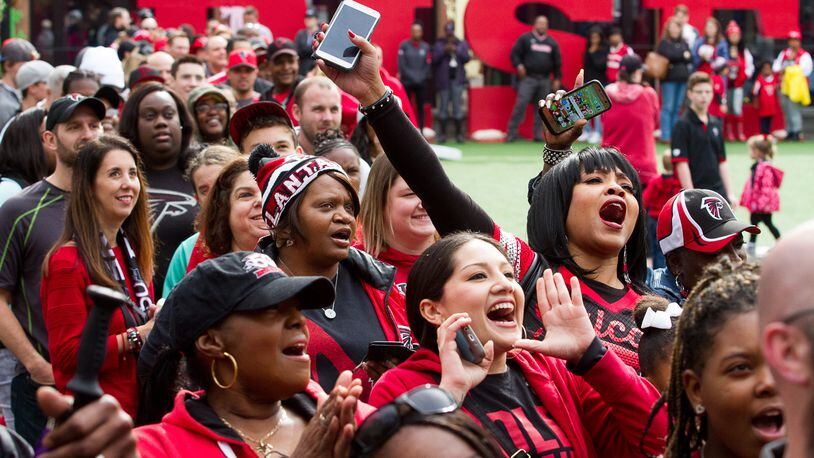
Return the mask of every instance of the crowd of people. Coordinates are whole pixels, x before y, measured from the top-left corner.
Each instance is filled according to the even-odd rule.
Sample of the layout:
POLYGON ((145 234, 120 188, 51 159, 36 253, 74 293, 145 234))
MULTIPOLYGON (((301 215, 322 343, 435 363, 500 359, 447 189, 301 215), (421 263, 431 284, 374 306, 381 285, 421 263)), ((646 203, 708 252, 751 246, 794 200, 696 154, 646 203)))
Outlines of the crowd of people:
MULTIPOLYGON (((361 55, 353 71, 340 71, 310 57, 328 30, 310 11, 294 40, 274 36, 250 7, 239 32, 211 22, 205 35, 162 30, 151 16, 131 31, 129 11, 115 7, 95 46, 79 52, 76 66, 50 66, 25 39, 10 39, 0 48, 3 76, 0 92, 0 343, 0 455, 18 456, 116 456, 338 457, 353 456, 534 456, 801 457, 813 455, 814 293, 807 276, 814 274, 814 222, 788 232, 758 265, 754 250, 760 222, 779 240, 773 219, 783 172, 771 163, 778 145, 771 135, 756 135, 746 142, 755 165, 739 201, 752 214, 748 224, 734 216, 724 138, 743 138, 742 108, 755 67, 759 76, 751 92, 763 104, 780 84, 793 86, 812 69, 798 34, 774 63, 755 65, 736 25, 709 20, 701 36, 688 25, 684 7, 667 20, 658 52, 670 61, 659 93, 643 83, 645 68, 618 30, 591 29, 577 87, 589 78, 607 81, 613 110, 559 134, 536 128, 543 142, 543 169, 528 184, 527 241, 510 233, 450 180, 422 130, 428 79, 440 93, 444 137, 451 119, 457 140, 464 141, 462 102, 469 49, 449 23, 434 48, 423 42, 420 23, 399 49, 397 76, 383 70, 381 49, 348 30, 361 55), (103 397, 73 409, 72 386, 85 357, 83 331, 96 306, 86 288, 101 285, 130 297, 113 310, 97 375, 103 397), (659 174, 653 132, 660 126, 662 140, 672 143, 659 174), (602 144, 571 150, 581 140, 602 144)), ((528 103, 550 104, 564 95, 559 49, 542 15, 511 50, 520 80, 508 138, 514 139, 528 103)), ((790 139, 800 139, 799 102, 783 91, 790 139)))

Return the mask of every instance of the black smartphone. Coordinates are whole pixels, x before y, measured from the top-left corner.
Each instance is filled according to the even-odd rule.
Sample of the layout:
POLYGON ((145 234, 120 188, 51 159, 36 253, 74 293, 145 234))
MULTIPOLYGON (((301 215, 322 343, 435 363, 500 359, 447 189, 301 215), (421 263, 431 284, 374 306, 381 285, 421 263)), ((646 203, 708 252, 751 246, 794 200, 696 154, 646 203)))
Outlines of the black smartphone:
POLYGON ((580 87, 568 92, 558 101, 552 101, 550 109, 545 106, 538 108, 538 112, 549 131, 555 134, 559 134, 571 128, 581 119, 591 119, 609 110, 612 105, 610 100, 601 83, 597 80, 593 80, 580 87))
POLYGON ((397 360, 399 364, 409 358, 415 351, 406 347, 402 344, 398 342, 388 341, 374 341, 369 343, 367 354, 364 359, 364 361, 383 362, 391 360, 397 360))
POLYGON ((315 58, 322 59, 329 65, 346 71, 354 68, 358 59, 360 50, 351 42, 347 32, 351 30, 357 35, 369 39, 380 18, 380 13, 366 6, 351 0, 345 0, 340 5, 330 22, 324 38, 314 53, 315 58))
POLYGON ((459 353, 463 359, 477 365, 485 358, 485 351, 480 341, 470 326, 468 325, 456 331, 455 339, 459 353))

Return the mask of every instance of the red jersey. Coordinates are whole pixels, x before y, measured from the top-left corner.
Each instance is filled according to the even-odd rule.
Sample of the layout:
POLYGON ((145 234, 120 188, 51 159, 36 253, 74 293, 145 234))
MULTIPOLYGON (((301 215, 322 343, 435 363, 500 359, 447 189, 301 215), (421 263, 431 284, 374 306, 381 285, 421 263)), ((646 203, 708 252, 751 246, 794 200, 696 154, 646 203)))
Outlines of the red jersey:
POLYGON ((618 47, 610 47, 607 59, 607 70, 606 68, 607 83, 611 83, 616 82, 622 58, 625 56, 634 54, 633 49, 624 43, 620 43, 618 47))
POLYGON ((716 117, 723 119, 725 115, 724 114, 721 107, 726 106, 726 88, 723 77, 718 74, 711 74, 710 76, 712 81, 713 89, 713 98, 709 108, 709 114, 716 117))
POLYGON ((746 55, 750 53, 746 48, 743 52, 739 52, 736 58, 732 58, 730 55, 727 61, 727 67, 729 71, 728 76, 728 81, 729 87, 735 88, 739 88, 743 87, 746 80, 751 75, 747 73, 747 69, 750 68, 751 55, 746 55))
POLYGON ((643 193, 643 203, 649 216, 657 220, 660 213, 667 201, 681 191, 681 184, 677 177, 673 174, 663 174, 657 176, 650 180, 643 193))
POLYGON ((753 93, 758 105, 758 116, 763 117, 775 116, 776 112, 778 79, 777 76, 773 74, 767 77, 761 74, 758 77, 753 87, 753 93))

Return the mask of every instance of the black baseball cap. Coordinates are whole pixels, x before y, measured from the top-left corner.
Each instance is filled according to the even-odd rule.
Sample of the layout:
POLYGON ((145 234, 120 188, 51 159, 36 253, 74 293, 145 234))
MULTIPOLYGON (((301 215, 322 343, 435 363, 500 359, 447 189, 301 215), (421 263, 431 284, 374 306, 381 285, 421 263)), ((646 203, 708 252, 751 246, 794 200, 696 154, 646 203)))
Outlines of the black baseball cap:
POLYGON ((642 68, 642 62, 641 58, 637 55, 633 54, 634 55, 627 55, 623 57, 620 63, 620 68, 622 68, 629 74, 630 74, 642 68))
POLYGON ((118 91, 114 86, 108 85, 103 85, 94 95, 94 97, 103 100, 107 100, 113 108, 119 109, 118 108, 124 102, 118 91))
POLYGON ((668 200, 660 212, 657 225, 657 237, 663 253, 665 254, 682 247, 693 251, 707 253, 717 253, 739 234, 745 231, 754 234, 761 233, 756 226, 738 220, 728 202, 719 194, 713 191, 704 189, 683 190, 668 200))
POLYGON ((94 97, 85 97, 78 94, 71 94, 60 98, 53 102, 48 112, 46 119, 46 131, 52 131, 57 124, 63 123, 69 120, 77 108, 84 106, 91 108, 100 120, 105 119, 106 109, 104 103, 100 100, 94 97))
POLYGON ((169 319, 156 320, 156 325, 169 328, 159 330, 160 334, 168 336, 167 344, 171 347, 180 350, 187 348, 205 331, 234 312, 258 311, 276 307, 288 299, 299 298, 299 309, 312 309, 330 307, 333 303, 335 295, 333 284, 326 277, 310 276, 290 277, 280 270, 272 259, 263 253, 242 251, 230 253, 201 263, 183 278, 168 297, 160 315, 169 312, 169 319))
POLYGON ((298 55, 297 47, 292 40, 284 37, 279 37, 272 41, 267 48, 267 58, 272 61, 279 55, 286 54, 294 56, 298 55))

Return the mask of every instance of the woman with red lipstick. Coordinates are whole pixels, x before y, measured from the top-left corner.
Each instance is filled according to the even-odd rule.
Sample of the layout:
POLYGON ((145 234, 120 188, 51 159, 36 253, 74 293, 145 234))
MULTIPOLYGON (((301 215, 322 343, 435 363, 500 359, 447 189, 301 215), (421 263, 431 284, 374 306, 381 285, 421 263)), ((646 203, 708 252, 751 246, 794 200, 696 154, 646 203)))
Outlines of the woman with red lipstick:
POLYGON ((134 304, 122 306, 113 316, 110 326, 105 360, 99 375, 99 383, 104 392, 116 398, 127 413, 134 417, 138 404, 138 385, 136 379, 136 363, 141 345, 152 329, 154 309, 151 286, 153 271, 153 242, 150 231, 148 197, 142 186, 144 182, 139 154, 131 144, 119 137, 103 136, 82 148, 73 167, 73 181, 62 236, 46 259, 41 288, 44 320, 49 339, 49 348, 57 389, 64 392, 76 369, 79 343, 88 313, 94 305, 84 291, 89 284, 102 285, 123 291, 130 296, 134 304))
POLYGON ((370 399, 371 405, 382 406, 415 387, 428 383, 437 384, 450 392, 465 412, 493 434, 507 456, 615 457, 657 455, 663 452, 667 424, 664 412, 654 417, 648 434, 644 434, 646 420, 660 393, 598 340, 583 304, 578 279, 571 277, 569 293, 564 277, 547 269, 536 285, 540 311, 547 333, 545 340, 523 339, 524 294, 514 275, 514 267, 497 242, 482 234, 462 233, 445 237, 425 251, 415 264, 408 281, 407 315, 421 347, 410 359, 384 374, 374 386, 370 399), (479 364, 469 363, 459 355, 455 332, 468 325, 484 345, 486 356, 479 364))
POLYGON ((382 156, 373 164, 368 180, 366 197, 362 201, 359 220, 362 227, 364 244, 360 247, 381 261, 396 267, 396 283, 400 291, 405 292, 408 276, 419 255, 437 240, 437 233, 421 201, 398 174, 386 156, 382 156))
POLYGON ((380 79, 375 50, 365 39, 354 35, 351 41, 362 49, 359 64, 352 72, 338 72, 320 62, 320 66, 339 87, 358 98, 388 157, 400 175, 421 200, 435 227, 442 236, 460 231, 473 231, 491 236, 505 247, 526 297, 527 311, 524 324, 530 336, 540 337, 544 331, 536 305, 534 284, 546 268, 553 268, 567 278, 575 277, 579 280, 585 304, 597 335, 630 366, 638 368, 637 346, 640 334, 632 315, 636 299, 646 291, 646 264, 645 215, 641 200, 641 186, 636 172, 626 158, 615 149, 589 148, 575 154, 570 153, 570 145, 579 135, 583 123, 559 136, 548 136, 549 142, 544 153, 547 163, 542 177, 534 189, 528 216, 529 244, 502 230, 477 203, 451 183, 429 145, 401 113, 395 100, 380 79))
POLYGON ((281 456, 301 457, 346 456, 357 423, 370 408, 357 412, 357 400, 362 391, 359 380, 351 380, 349 372, 342 373, 329 397, 310 379, 309 333, 303 310, 330 306, 334 298, 333 287, 325 277, 288 277, 263 253, 239 251, 203 262, 178 284, 159 315, 155 327, 157 335, 167 336, 146 384, 142 423, 153 423, 135 430, 141 457, 211 457, 220 456, 246 458, 281 456), (178 384, 197 391, 177 390, 178 384))
POLYGON ((358 196, 348 177, 338 164, 319 157, 299 155, 280 157, 265 144, 254 149, 249 160, 249 168, 255 176, 263 195, 262 210, 265 221, 271 231, 271 236, 261 239, 259 246, 288 274, 293 276, 314 275, 331 278, 336 289, 336 299, 330 306, 305 311, 311 333, 311 339, 308 350, 312 357, 312 378, 326 389, 332 387, 339 373, 345 370, 356 370, 354 375, 366 381, 363 400, 367 399, 370 378, 362 367, 370 342, 388 340, 412 347, 411 336, 404 309, 403 296, 395 286, 396 270, 352 246, 359 206, 358 196))
POLYGON ((711 265, 685 302, 676 335, 671 377, 666 399, 671 423, 666 457, 673 458, 699 456, 711 458, 726 457, 757 458, 764 445, 785 436, 783 408, 775 382, 760 347, 757 305, 757 288, 760 274, 759 265, 738 263, 723 259, 720 263, 711 265))

